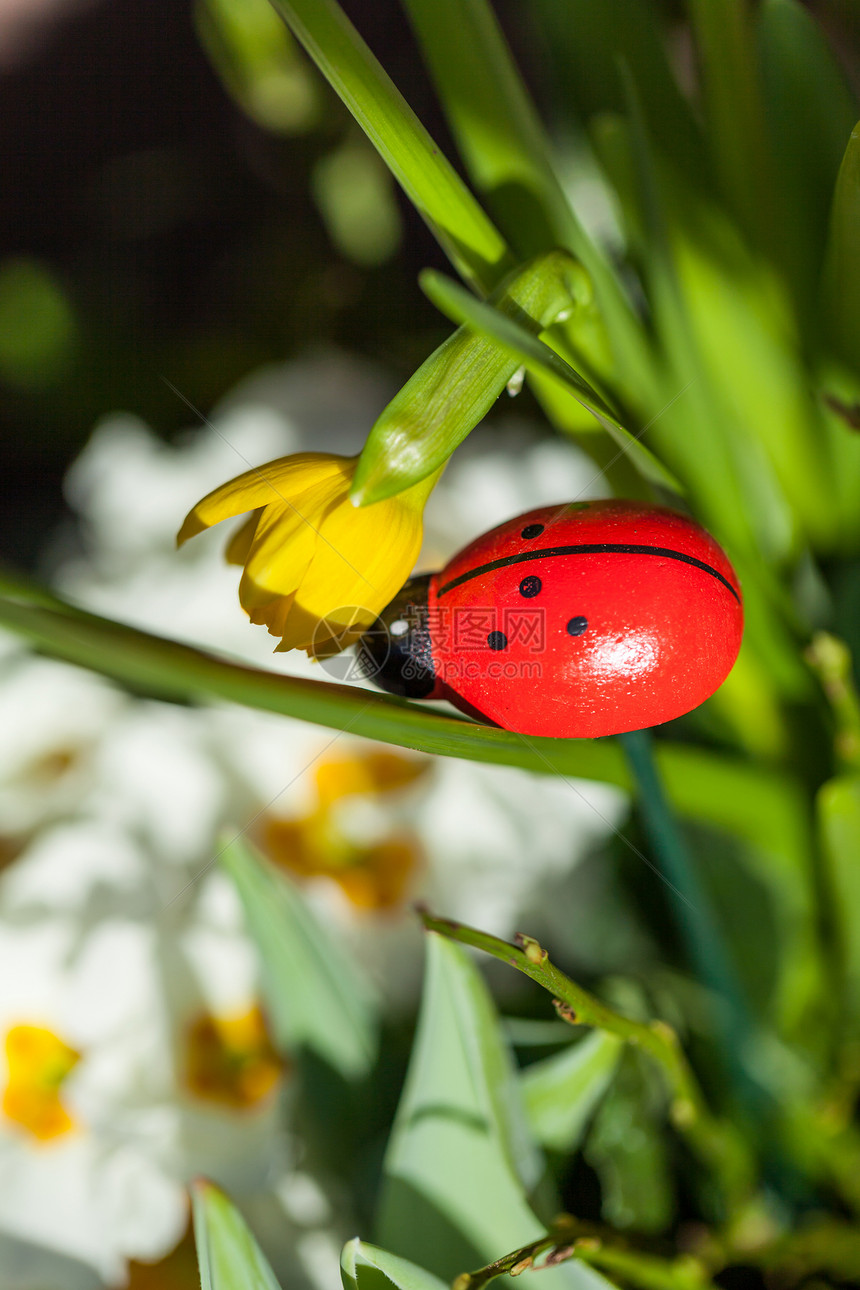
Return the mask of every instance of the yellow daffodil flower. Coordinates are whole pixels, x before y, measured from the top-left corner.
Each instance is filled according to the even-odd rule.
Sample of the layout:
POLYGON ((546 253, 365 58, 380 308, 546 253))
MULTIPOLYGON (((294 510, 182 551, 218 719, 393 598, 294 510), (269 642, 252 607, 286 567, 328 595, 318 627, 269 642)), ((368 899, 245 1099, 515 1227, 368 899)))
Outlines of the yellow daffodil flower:
POLYGON ((227 543, 226 560, 244 567, 238 598, 254 624, 266 624, 270 634, 282 638, 277 650, 300 648, 317 657, 336 652, 354 641, 389 603, 410 575, 421 546, 423 508, 440 472, 388 499, 357 509, 349 499, 357 458, 302 452, 250 470, 206 495, 188 514, 177 537, 177 545, 226 518, 252 512, 227 543))

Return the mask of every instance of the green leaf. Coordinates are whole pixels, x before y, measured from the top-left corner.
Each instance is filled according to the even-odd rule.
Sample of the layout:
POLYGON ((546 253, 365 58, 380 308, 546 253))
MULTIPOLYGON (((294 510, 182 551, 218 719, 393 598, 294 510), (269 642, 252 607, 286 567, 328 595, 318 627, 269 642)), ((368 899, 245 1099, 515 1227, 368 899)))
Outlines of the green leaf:
POLYGON ((776 199, 772 158, 769 152, 762 94, 761 75, 748 0, 688 0, 704 89, 704 105, 714 165, 725 192, 759 245, 772 251, 782 236, 776 199))
POLYGON ((676 492, 682 492, 681 485, 648 449, 621 424, 617 417, 593 387, 552 349, 514 319, 487 303, 482 302, 441 273, 426 269, 420 276, 420 283, 427 297, 453 321, 461 323, 491 339, 535 375, 548 377, 594 416, 598 424, 608 432, 623 451, 628 454, 642 475, 653 483, 676 492))
POLYGON ((14 598, 0 597, 0 623, 51 656, 99 672, 129 687, 133 692, 164 700, 195 703, 219 698, 428 753, 459 756, 484 762, 525 767, 540 773, 579 775, 627 785, 630 781, 619 749, 609 741, 530 739, 456 717, 447 717, 416 704, 366 689, 285 676, 253 668, 75 609, 42 588, 15 577, 0 574, 0 583, 14 598))
POLYGON ((280 1290, 279 1284, 247 1225, 228 1197, 213 1184, 205 1180, 196 1180, 191 1187, 195 1241, 200 1272, 201 1290, 280 1290))
POLYGON ((815 336, 814 294, 826 238, 830 200, 843 152, 859 113, 857 104, 821 29, 809 10, 797 0, 765 0, 758 14, 758 32, 770 142, 780 194, 781 220, 789 255, 782 267, 800 295, 799 320, 812 340, 815 336))
POLYGON ((569 1044, 559 1053, 527 1067, 520 1079, 528 1121, 535 1136, 542 1146, 567 1153, 575 1151, 580 1144, 587 1124, 612 1081, 623 1047, 621 1039, 606 1032, 596 1031, 577 1042, 569 1044))
POLYGON ((287 878, 256 853, 242 839, 236 838, 221 851, 218 861, 235 884, 241 900, 250 935, 258 948, 262 964, 264 995, 278 1045, 291 1053, 307 1047, 349 1080, 367 1075, 376 1052, 375 1004, 357 964, 346 956, 336 940, 320 925, 287 878))
MULTIPOLYGON (((512 1065, 487 988, 466 951, 440 937, 430 934, 423 1001, 409 1070, 386 1154, 378 1229, 382 1244, 449 1280, 542 1235, 545 1229, 527 1203, 523 1181, 536 1182, 539 1163, 523 1130, 512 1065)), ((607 1285, 581 1266, 569 1266, 541 1273, 541 1284, 607 1285)))
POLYGON ((559 245, 571 246, 580 234, 558 179, 549 144, 536 111, 516 67, 495 14, 487 0, 403 0, 432 75, 449 124, 473 184, 485 198, 515 252, 525 258, 559 245))
POLYGON ((653 1084, 637 1055, 628 1052, 613 1086, 599 1108, 584 1151, 585 1157, 598 1174, 601 1184, 603 1217, 612 1227, 655 1233, 665 1230, 673 1217, 674 1199, 665 1136, 663 1132, 665 1110, 659 1093, 655 1099, 653 1084))
POLYGON ((860 862, 860 775, 853 774, 835 777, 822 787, 817 797, 817 809, 829 900, 829 913, 832 921, 843 992, 842 1004, 850 1021, 852 1033, 860 1034, 860 862))
POLYGON ((682 167, 693 171, 697 183, 704 167, 702 138, 689 104, 682 94, 667 59, 667 35, 662 13, 651 0, 564 0, 536 0, 544 46, 566 108, 573 109, 591 127, 596 116, 623 111, 625 104, 625 93, 619 69, 622 62, 628 67, 640 93, 648 120, 662 147, 682 167))
POLYGON ((335 0, 270 0, 363 129, 434 234, 458 271, 484 291, 490 291, 513 264, 503 239, 433 141, 335 0))
POLYGON ((860 238, 857 231, 860 226, 860 122, 851 134, 838 174, 832 205, 829 236, 822 284, 823 322, 839 355, 860 375, 860 238))
MULTIPOLYGON (((351 498, 363 505, 383 500, 416 484, 440 468, 495 402, 519 365, 519 359, 506 348, 467 327, 461 327, 428 358, 384 410, 372 428, 356 469, 351 498)), ((565 252, 557 251, 538 257, 509 276, 491 297, 500 313, 535 334, 550 325, 559 314, 574 309, 578 300, 590 295, 590 283, 580 265, 565 252)))
MULTIPOLYGON (((99 672, 149 697, 188 703, 225 700, 429 753, 525 768, 534 772, 598 780, 630 789, 630 774, 619 746, 612 740, 562 740, 526 737, 424 709, 419 705, 358 688, 289 677, 252 668, 94 615, 70 606, 49 591, 18 576, 0 573, 0 623, 52 657, 99 672)), ((761 849, 773 866, 805 873, 810 842, 802 789, 792 775, 751 762, 683 744, 660 741, 655 753, 671 801, 679 812, 745 838, 761 849)))
POLYGON ((444 1290, 448 1290, 447 1283, 413 1263, 390 1253, 386 1250, 355 1238, 344 1245, 341 1260, 343 1290, 444 1290))
POLYGON ((594 303, 572 315, 564 329, 575 354, 607 380, 621 371, 639 391, 649 384, 651 363, 647 338, 612 263, 581 226, 561 186, 549 142, 488 0, 406 0, 406 4, 470 179, 494 212, 509 240, 522 256, 561 246, 580 259, 594 282, 594 303))

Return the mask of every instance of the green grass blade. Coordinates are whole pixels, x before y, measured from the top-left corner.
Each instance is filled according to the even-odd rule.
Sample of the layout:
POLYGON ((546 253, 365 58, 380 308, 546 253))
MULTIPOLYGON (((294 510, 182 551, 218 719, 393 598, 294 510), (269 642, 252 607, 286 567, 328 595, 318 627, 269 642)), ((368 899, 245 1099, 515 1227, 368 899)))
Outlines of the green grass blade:
POLYGON ((227 1196, 212 1183, 201 1179, 194 1182, 191 1187, 194 1233, 200 1274, 201 1290, 281 1290, 269 1264, 244 1220, 227 1196))
POLYGON ((822 305, 823 323, 838 353, 853 369, 855 373, 860 374, 860 235, 860 122, 851 134, 838 175, 832 205, 829 237, 823 277, 822 305))
POLYGON ((503 239, 434 142, 335 0, 270 0, 363 129, 434 234, 458 271, 484 291, 490 291, 513 263, 503 239))
POLYGON ((518 72, 494 12, 487 0, 403 0, 436 86, 451 129, 473 184, 486 201, 516 254, 526 258, 557 245, 571 246, 582 237, 554 169, 550 146, 537 113, 518 72))
MULTIPOLYGON (((268 673, 78 610, 19 578, 0 578, 0 624, 28 641, 48 656, 98 672, 150 698, 189 703, 223 700, 433 754, 519 767, 539 773, 592 779, 631 789, 631 778, 621 748, 612 740, 566 740, 530 738, 430 711, 418 705, 367 690, 268 673), (50 598, 52 609, 40 604, 41 597, 50 598)), ((801 789, 791 775, 703 749, 663 741, 656 748, 658 766, 673 806, 681 813, 744 838, 763 852, 775 867, 804 868, 810 842, 801 789)))
POLYGON ((628 780, 620 751, 611 742, 543 739, 525 741, 509 732, 446 716, 375 691, 268 673, 80 611, 65 612, 0 597, 0 623, 50 656, 101 673, 138 693, 162 700, 195 703, 214 699, 229 701, 424 752, 527 768, 540 773, 559 773, 626 784, 628 780))
POLYGON ((347 1079, 359 1079, 366 1075, 374 1061, 376 1049, 375 1000, 356 963, 345 955, 337 942, 319 922, 286 877, 253 851, 242 838, 235 838, 219 854, 219 863, 236 886, 243 908, 248 930, 259 952, 263 973, 264 996, 279 1048, 292 1054, 308 1048, 347 1079))
POLYGON ((514 319, 489 304, 479 300, 445 275, 432 270, 424 270, 418 280, 426 295, 447 317, 489 337, 533 373, 548 377, 594 416, 598 424, 610 434, 620 449, 627 453, 642 475, 651 482, 679 493, 683 490, 675 478, 649 450, 623 426, 617 416, 594 388, 558 354, 514 319))
POLYGON ((726 194, 758 245, 772 252, 781 237, 775 194, 774 177, 765 121, 760 69, 749 0, 688 0, 704 89, 704 104, 715 169, 726 194))
POLYGON ((594 283, 595 307, 572 317, 565 330, 576 354, 607 380, 622 372, 636 390, 646 389, 652 376, 648 340, 612 264, 583 228, 557 180, 550 145, 488 0, 404 0, 415 26, 470 179, 496 215, 512 244, 531 253, 561 245, 582 261, 594 283))
POLYGON ((815 289, 826 242, 830 200, 844 150, 860 111, 822 30, 807 8, 797 0, 766 0, 759 11, 758 26, 766 114, 782 209, 781 215, 789 256, 783 268, 794 284, 799 303, 798 318, 811 340, 815 340, 815 289))
POLYGON ((594 1111, 613 1079, 622 1049, 622 1040, 606 1032, 596 1031, 580 1041, 566 1046, 561 1052, 527 1067, 519 1079, 529 1124, 538 1142, 543 1146, 560 1152, 573 1153, 580 1145, 587 1125, 594 1111))

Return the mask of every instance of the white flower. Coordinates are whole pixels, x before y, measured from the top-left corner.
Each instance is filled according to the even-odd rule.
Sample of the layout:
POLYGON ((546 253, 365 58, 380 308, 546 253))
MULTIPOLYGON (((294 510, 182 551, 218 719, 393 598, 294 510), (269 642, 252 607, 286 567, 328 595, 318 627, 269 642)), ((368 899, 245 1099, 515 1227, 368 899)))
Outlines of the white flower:
POLYGON ((101 678, 80 669, 16 653, 0 664, 0 827, 9 844, 35 827, 74 811, 81 794, 92 781, 94 752, 100 738, 127 705, 122 695, 101 678))
MULTIPOLYGON (((422 897, 440 912, 510 936, 536 890, 557 888, 627 809, 624 795, 598 785, 566 782, 509 768, 424 757, 338 732, 225 704, 188 708, 130 698, 82 671, 4 651, 0 640, 0 804, 8 807, 10 853, 21 852, 0 877, 0 1048, 13 1054, 0 1076, 0 1150, 0 1260, 16 1268, 15 1290, 41 1290, 121 1280, 127 1258, 164 1255, 187 1219, 184 1182, 203 1172, 242 1198, 288 1279, 319 1276, 336 1259, 344 1197, 331 1208, 320 1180, 295 1165, 296 1138, 284 1112, 291 1082, 270 1046, 259 1008, 258 968, 233 889, 212 864, 225 825, 244 830, 298 883, 320 917, 346 941, 395 1006, 413 1006, 420 986, 421 936, 409 903, 422 897)), ((235 571, 223 566, 218 535, 176 553, 172 543, 178 521, 200 493, 246 465, 298 449, 355 452, 388 393, 361 364, 330 358, 268 370, 247 382, 200 428, 175 447, 164 446, 133 418, 102 422, 69 477, 69 497, 82 516, 89 552, 61 563, 58 584, 89 607, 146 628, 293 673, 328 679, 302 656, 276 656, 235 605, 235 571)), ((477 431, 430 500, 423 567, 438 566, 471 537, 519 510, 588 492, 594 472, 572 448, 512 427, 491 452, 477 431)))
POLYGON ((256 956, 242 929, 235 893, 220 873, 209 873, 194 889, 194 899, 165 908, 158 896, 151 856, 111 824, 79 821, 50 830, 23 853, 0 881, 0 1161, 0 1234, 13 1243, 23 1286, 52 1285, 38 1258, 28 1272, 24 1249, 45 1250, 90 1267, 100 1280, 111 1285, 123 1279, 128 1258, 159 1259, 175 1245, 187 1223, 186 1184, 203 1171, 239 1195, 254 1192, 289 1168, 291 1147, 280 1122, 279 1097, 288 1079, 268 1037, 259 1004, 256 956))
POLYGON ((167 1175, 153 1154, 153 1134, 130 1136, 111 1123, 110 1098, 118 1084, 125 1098, 135 1098, 144 1070, 134 1062, 134 1047, 141 1048, 141 1028, 152 1024, 151 1011, 134 987, 140 984, 140 938, 116 935, 117 927, 102 927, 75 956, 73 928, 52 919, 32 928, 4 927, 0 947, 0 1030, 3 1042, 2 1107, 0 1114, 0 1231, 17 1240, 61 1254, 92 1268, 105 1283, 123 1279, 126 1257, 155 1257, 176 1243, 186 1222, 186 1203, 181 1185, 167 1175), (122 1031, 132 1039, 131 1065, 117 1081, 117 1043, 122 1050, 122 1031), (131 987, 120 1008, 115 995, 121 979, 131 987), (105 962, 105 936, 110 940, 110 962, 105 962))

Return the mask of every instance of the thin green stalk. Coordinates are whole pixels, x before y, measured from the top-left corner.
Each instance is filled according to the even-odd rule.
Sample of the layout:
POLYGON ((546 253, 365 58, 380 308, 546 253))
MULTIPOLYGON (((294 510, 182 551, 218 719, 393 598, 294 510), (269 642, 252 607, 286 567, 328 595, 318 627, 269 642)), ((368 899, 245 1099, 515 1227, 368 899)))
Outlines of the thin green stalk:
POLYGON ((739 981, 706 892, 693 865, 685 842, 667 801, 655 763, 650 731, 640 730, 619 735, 618 739, 627 757, 636 786, 636 799, 646 832, 667 884, 669 897, 688 956, 700 980, 726 1003, 731 1040, 742 1042, 753 1030, 739 981))
POLYGON ((551 993, 559 1015, 570 1024, 592 1026, 614 1035, 650 1057, 661 1069, 670 1097, 670 1117, 706 1169, 712 1172, 721 1187, 728 1211, 748 1197, 753 1174, 748 1150, 743 1138, 730 1123, 717 1119, 710 1111, 673 1028, 663 1021, 641 1022, 622 1015, 574 982, 551 963, 545 950, 531 937, 519 935, 515 945, 484 932, 421 910, 423 926, 446 937, 481 950, 523 972, 551 993))

